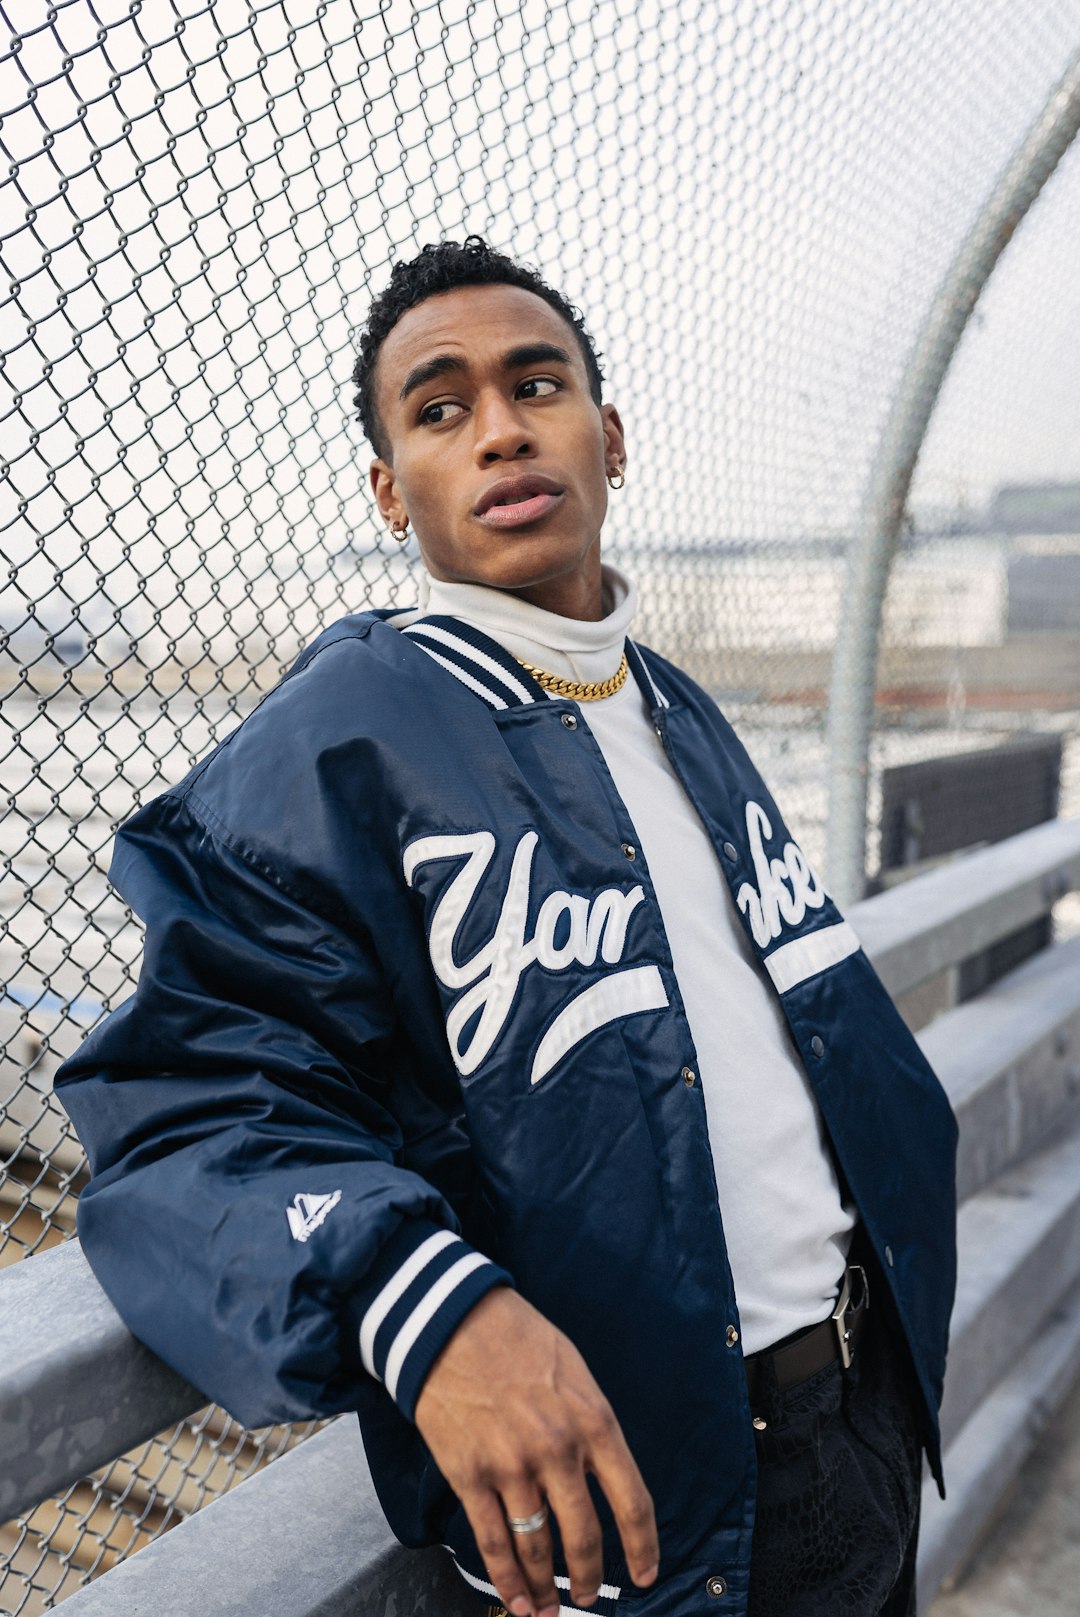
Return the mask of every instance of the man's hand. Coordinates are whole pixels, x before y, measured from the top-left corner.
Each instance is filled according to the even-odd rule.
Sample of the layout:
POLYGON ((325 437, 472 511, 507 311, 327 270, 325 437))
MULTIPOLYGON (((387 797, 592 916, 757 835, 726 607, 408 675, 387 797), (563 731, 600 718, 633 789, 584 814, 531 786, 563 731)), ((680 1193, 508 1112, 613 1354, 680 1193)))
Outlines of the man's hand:
POLYGON ((547 1503, 557 1519, 571 1580, 571 1600, 579 1607, 594 1603, 602 1581, 602 1535, 585 1476, 594 1473, 616 1517, 631 1579, 640 1586, 651 1584, 658 1573, 659 1550, 652 1502, 611 1408, 570 1340, 514 1291, 501 1287, 490 1291, 470 1312, 447 1343, 425 1380, 415 1411, 415 1422, 441 1471, 462 1502, 499 1599, 515 1617, 556 1617, 560 1603, 553 1576, 552 1541, 548 1527, 526 1535, 510 1533, 505 1516, 528 1517, 547 1503))

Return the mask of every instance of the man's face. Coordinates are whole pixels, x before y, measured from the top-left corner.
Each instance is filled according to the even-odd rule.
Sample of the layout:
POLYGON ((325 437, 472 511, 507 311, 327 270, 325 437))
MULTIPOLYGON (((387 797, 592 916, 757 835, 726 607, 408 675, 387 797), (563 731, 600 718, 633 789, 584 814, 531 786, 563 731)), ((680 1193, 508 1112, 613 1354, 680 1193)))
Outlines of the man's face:
POLYGON ((584 361, 573 330, 544 300, 525 289, 499 284, 466 287, 432 297, 403 314, 382 345, 376 371, 376 403, 392 462, 376 459, 371 468, 372 485, 383 518, 399 527, 411 521, 426 566, 434 577, 515 591, 545 608, 581 617, 600 616, 599 534, 607 506, 606 474, 625 464, 622 427, 614 407, 592 402, 584 361))

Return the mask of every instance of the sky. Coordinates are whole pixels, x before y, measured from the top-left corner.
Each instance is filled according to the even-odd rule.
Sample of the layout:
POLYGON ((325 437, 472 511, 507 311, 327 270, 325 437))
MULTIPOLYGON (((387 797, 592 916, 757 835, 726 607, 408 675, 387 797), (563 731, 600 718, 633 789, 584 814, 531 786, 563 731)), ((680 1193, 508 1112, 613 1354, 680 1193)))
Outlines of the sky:
MULTIPOLYGON (((18 405, 0 407, 11 481, 0 497, 0 543, 15 575, 0 603, 5 624, 43 594, 52 621, 71 615, 191 645, 286 622, 306 634, 344 591, 354 606, 379 589, 384 564, 365 476, 370 453, 352 417, 349 375, 355 333, 392 260, 437 237, 476 231, 539 268, 585 310, 628 433, 628 489, 613 505, 609 530, 616 547, 733 538, 772 543, 848 535, 887 405, 935 288, 1003 166, 1080 44, 1080 0, 679 0, 432 0, 326 0, 316 8, 263 0, 248 12, 195 0, 19 1, 20 47, 0 59, 0 139, 15 170, 0 215, 1 257, 16 291, 4 309, 5 380, 18 405)), ((1080 477, 1080 145, 1067 156, 1005 255, 963 340, 925 445, 912 493, 915 508, 979 508, 1000 482, 1080 477)))

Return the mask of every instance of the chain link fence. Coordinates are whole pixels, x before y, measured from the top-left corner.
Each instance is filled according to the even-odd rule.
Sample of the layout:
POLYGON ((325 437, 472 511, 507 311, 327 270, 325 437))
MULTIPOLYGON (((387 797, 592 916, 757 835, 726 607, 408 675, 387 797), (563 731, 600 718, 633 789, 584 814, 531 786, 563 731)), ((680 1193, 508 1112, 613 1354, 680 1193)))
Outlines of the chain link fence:
MULTIPOLYGON (((537 267, 585 309, 628 432, 628 488, 612 501, 610 554, 639 580, 642 637, 697 672, 740 726, 812 856, 822 857, 825 804, 823 708, 849 532, 887 401, 937 281, 1001 168, 1080 40, 1080 0, 920 0, 900 8, 886 0, 330 0, 226 6, 193 0, 1 0, 0 137, 8 167, 0 223, 3 265, 2 534, 3 978, 0 1032, 0 1264, 27 1257, 70 1235, 85 1159, 50 1089, 55 1065, 136 980, 141 934, 105 879, 114 826, 228 733, 313 635, 342 612, 414 597, 413 563, 386 543, 365 491, 368 450, 351 418, 352 336, 392 259, 440 237, 478 232, 537 267)), ((1080 456, 1075 379, 1080 310, 1080 154, 1067 156, 994 280, 954 366, 915 481, 910 534, 889 588, 873 770, 1042 729, 1064 737, 1063 808, 1080 811, 1080 700, 1068 643, 1080 624, 1080 456)), ((248 1433, 211 1409, 0 1531, 0 1615, 31 1617, 303 1436, 306 1429, 248 1433)))

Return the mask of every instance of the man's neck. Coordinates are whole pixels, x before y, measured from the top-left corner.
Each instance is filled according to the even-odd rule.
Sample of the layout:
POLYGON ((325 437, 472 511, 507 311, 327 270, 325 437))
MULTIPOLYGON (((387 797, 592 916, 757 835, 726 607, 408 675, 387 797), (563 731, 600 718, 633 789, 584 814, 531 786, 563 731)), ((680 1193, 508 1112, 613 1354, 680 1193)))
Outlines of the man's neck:
POLYGON ((564 570, 518 585, 503 584, 459 576, 455 578, 431 572, 431 579, 454 585, 474 586, 516 599, 556 617, 584 622, 599 622, 605 615, 600 541, 598 536, 589 546, 588 550, 564 570))
POLYGON ((548 613, 561 617, 586 622, 598 622, 604 617, 600 569, 598 564, 594 575, 586 579, 579 573, 504 592, 548 613))

